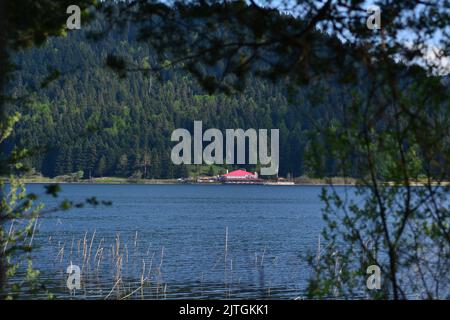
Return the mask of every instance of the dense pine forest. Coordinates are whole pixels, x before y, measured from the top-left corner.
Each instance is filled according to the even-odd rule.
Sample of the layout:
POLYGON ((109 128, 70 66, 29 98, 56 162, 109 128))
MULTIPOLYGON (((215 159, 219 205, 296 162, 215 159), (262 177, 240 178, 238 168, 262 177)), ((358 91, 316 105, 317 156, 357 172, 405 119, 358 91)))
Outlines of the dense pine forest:
MULTIPOLYGON (((161 80, 151 74, 136 72, 121 80, 105 64, 105 57, 111 53, 123 56, 138 66, 145 67, 155 62, 151 49, 144 44, 134 41, 135 35, 132 27, 122 32, 111 32, 106 39, 99 41, 88 41, 83 31, 71 31, 66 38, 50 39, 45 46, 17 54, 16 61, 18 68, 11 86, 12 96, 19 97, 27 96, 26 103, 19 103, 15 105, 23 115, 9 143, 9 147, 19 145, 37 149, 39 155, 27 162, 37 172, 45 176, 53 177, 77 172, 85 178, 108 176, 145 178, 175 178, 190 175, 195 168, 173 165, 170 159, 170 151, 175 143, 170 141, 171 132, 178 127, 192 130, 194 120, 203 120, 203 128, 233 129, 242 128, 278 128, 280 132, 280 175, 287 176, 313 175, 305 156, 306 152, 314 152, 314 146, 310 138, 311 130, 332 118, 343 95, 336 87, 328 86, 320 93, 321 101, 313 105, 312 91, 307 88, 302 89, 293 100, 288 99, 286 86, 282 83, 273 83, 254 77, 248 79, 249 84, 244 91, 229 95, 221 94, 210 95, 201 90, 191 76, 176 70, 164 70, 161 80), (41 89, 42 82, 52 70, 58 70, 60 76, 41 89)), ((324 175, 333 171, 333 160, 324 162, 324 175)), ((247 170, 255 170, 250 165, 247 170)))

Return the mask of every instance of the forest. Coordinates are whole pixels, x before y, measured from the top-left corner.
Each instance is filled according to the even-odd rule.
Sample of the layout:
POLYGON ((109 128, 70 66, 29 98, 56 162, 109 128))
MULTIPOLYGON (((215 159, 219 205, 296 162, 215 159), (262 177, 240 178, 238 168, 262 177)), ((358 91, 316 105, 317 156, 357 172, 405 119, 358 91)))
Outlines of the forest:
MULTIPOLYGON (((170 139, 171 132, 178 127, 193 131, 193 121, 203 121, 204 126, 221 130, 242 128, 267 129, 276 128, 280 130, 280 158, 279 175, 292 177, 305 176, 326 176, 335 175, 335 162, 331 156, 319 155, 323 162, 319 173, 309 165, 306 154, 318 153, 313 137, 316 129, 333 123, 333 119, 339 119, 339 107, 346 95, 342 85, 324 80, 319 89, 306 86, 299 88, 293 100, 286 83, 274 82, 250 75, 247 80, 248 84, 242 91, 227 95, 223 93, 207 94, 189 73, 169 68, 164 69, 160 77, 140 72, 122 79, 104 64, 109 53, 124 57, 135 65, 145 68, 156 63, 154 52, 144 43, 136 41, 136 29, 130 26, 121 31, 110 32, 106 38, 99 41, 90 41, 83 30, 70 31, 66 37, 49 39, 44 46, 20 52, 15 57, 15 64, 20 68, 15 73, 10 86, 11 96, 28 98, 14 106, 23 115, 7 144, 10 149, 14 146, 24 146, 37 152, 26 162, 35 172, 48 177, 52 177, 76 173, 84 178, 109 176, 143 178, 177 178, 195 174, 196 166, 173 165, 170 159, 170 151, 174 144, 170 139), (46 75, 56 75, 54 81, 47 81, 46 75)), ((257 166, 240 166, 248 170, 258 170, 257 166)), ((213 174, 219 173, 214 165, 207 173, 213 174)), ((224 165, 231 170, 237 166, 224 165)))

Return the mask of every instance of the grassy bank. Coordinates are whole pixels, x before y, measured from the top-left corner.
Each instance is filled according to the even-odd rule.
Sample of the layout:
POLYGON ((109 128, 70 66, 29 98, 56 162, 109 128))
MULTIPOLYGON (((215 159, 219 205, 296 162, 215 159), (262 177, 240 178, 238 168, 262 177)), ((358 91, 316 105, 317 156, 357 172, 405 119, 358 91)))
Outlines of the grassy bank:
MULTIPOLYGON (((50 184, 54 183, 67 184, 75 183, 73 184, 173 184, 180 183, 175 179, 133 179, 118 177, 98 177, 90 179, 85 179, 69 180, 56 178, 42 177, 22 177, 23 182, 27 184, 38 183, 46 183, 50 184)), ((9 180, 6 178, 2 178, 2 180, 7 182, 9 180)))

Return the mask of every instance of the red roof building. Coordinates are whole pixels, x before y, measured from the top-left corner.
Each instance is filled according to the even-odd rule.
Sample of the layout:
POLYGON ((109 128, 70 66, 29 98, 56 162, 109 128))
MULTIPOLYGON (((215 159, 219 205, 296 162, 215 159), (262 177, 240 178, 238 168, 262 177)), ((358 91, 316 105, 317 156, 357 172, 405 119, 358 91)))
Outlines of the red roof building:
POLYGON ((254 173, 242 170, 234 170, 236 171, 232 171, 221 176, 220 179, 224 181, 235 180, 253 180, 258 179, 258 175, 256 172, 254 173))

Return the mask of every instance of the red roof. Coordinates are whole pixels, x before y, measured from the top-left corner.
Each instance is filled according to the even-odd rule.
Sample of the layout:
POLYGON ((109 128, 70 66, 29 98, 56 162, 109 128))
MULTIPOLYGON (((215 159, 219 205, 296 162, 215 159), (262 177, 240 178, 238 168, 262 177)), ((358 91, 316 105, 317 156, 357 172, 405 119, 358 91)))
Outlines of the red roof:
POLYGON ((242 170, 236 170, 234 171, 233 171, 229 173, 223 175, 223 176, 227 177, 234 176, 232 177, 236 176, 240 176, 239 177, 251 175, 253 176, 255 174, 253 173, 242 170))

